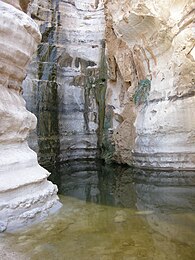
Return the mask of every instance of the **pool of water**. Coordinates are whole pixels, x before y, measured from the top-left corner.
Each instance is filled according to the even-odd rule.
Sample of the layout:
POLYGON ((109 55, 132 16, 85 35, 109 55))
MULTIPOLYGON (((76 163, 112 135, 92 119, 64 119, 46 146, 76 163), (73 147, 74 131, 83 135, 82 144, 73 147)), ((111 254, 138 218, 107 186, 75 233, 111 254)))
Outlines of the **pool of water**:
POLYGON ((186 260, 195 259, 195 172, 137 171, 130 168, 115 166, 106 166, 93 161, 76 161, 62 165, 54 171, 50 178, 59 186, 60 199, 63 205, 60 211, 43 222, 25 230, 12 234, 3 234, 4 239, 11 245, 12 249, 25 255, 26 259, 49 260, 61 259, 68 260, 133 260, 137 259, 174 260, 186 260))

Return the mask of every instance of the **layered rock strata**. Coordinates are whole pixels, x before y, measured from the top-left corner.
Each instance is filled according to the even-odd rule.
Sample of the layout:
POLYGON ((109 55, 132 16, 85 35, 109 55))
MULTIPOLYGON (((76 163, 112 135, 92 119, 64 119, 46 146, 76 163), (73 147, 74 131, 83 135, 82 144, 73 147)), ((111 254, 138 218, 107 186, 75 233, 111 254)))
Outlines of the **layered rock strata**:
POLYGON ((195 106, 194 60, 195 54, 194 44, 195 38, 193 27, 194 17, 194 1, 190 0, 186 1, 153 1, 141 0, 121 1, 115 0, 111 2, 106 0, 105 6, 107 29, 106 37, 109 74, 109 79, 107 95, 107 104, 112 110, 112 115, 109 126, 113 132, 111 139, 113 143, 114 158, 123 163, 134 164, 139 167, 160 168, 195 168, 195 153, 194 138, 195 122, 193 118, 195 106), (125 135, 125 142, 121 141, 125 135))
POLYGON ((88 0, 80 1, 75 0, 63 1, 41 1, 37 0, 32 3, 30 11, 32 17, 39 25, 42 36, 42 41, 38 48, 37 54, 29 68, 27 77, 23 84, 24 90, 24 96, 27 101, 29 110, 36 114, 38 118, 38 124, 37 133, 31 137, 31 142, 33 149, 37 150, 42 164, 47 165, 51 162, 54 166, 55 162, 81 158, 95 158, 97 155, 98 127, 101 123, 104 100, 101 93, 105 91, 105 71, 100 69, 103 63, 104 50, 103 46, 104 32, 105 27, 104 20, 103 1, 88 0))
POLYGON ((30 130, 36 128, 36 118, 33 114, 26 110, 24 98, 22 98, 22 82, 26 74, 26 67, 41 38, 38 27, 32 19, 22 11, 18 1, 5 0, 0 2, 0 73, 0 167, 0 227, 1 231, 13 229, 24 226, 44 218, 51 212, 54 212, 60 206, 57 195, 57 187, 47 180, 49 173, 37 163, 37 154, 29 148, 26 139, 30 130))

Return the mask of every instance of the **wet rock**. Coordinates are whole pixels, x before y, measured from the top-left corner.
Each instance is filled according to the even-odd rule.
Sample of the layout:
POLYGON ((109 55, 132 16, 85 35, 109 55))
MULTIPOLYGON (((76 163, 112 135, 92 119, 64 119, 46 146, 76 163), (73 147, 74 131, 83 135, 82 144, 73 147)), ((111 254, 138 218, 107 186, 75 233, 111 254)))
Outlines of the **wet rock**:
POLYGON ((117 223, 122 223, 126 221, 127 219, 127 213, 125 211, 121 210, 120 210, 118 211, 117 211, 114 218, 114 222, 117 223))
MULTIPOLYGON (((101 61, 104 51, 102 42, 104 38, 105 23, 104 18, 103 1, 98 1, 98 5, 94 0, 87 0, 82 3, 76 0, 62 1, 38 1, 33 2, 31 8, 31 15, 39 25, 40 30, 42 34, 42 41, 38 49, 36 56, 30 65, 27 76, 23 84, 24 91, 24 95, 29 110, 36 114, 38 121, 38 126, 37 130, 29 139, 31 147, 38 152, 39 160, 43 165, 54 165, 59 161, 84 158, 96 158, 98 151, 97 143, 98 139, 97 131, 99 122, 99 112, 102 108, 102 104, 98 100, 98 94, 102 88, 99 83, 99 79, 103 78, 101 70, 103 71, 101 61)), ((101 95, 102 102, 104 100, 101 95)))
POLYGON ((0 233, 5 231, 7 228, 7 223, 3 222, 0 221, 0 233))

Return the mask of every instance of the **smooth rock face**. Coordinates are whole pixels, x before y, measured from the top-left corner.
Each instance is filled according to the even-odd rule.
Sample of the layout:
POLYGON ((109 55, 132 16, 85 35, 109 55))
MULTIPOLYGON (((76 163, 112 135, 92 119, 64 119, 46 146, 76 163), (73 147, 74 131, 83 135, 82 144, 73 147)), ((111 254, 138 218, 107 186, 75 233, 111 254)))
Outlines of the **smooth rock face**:
POLYGON ((18 1, 14 1, 14 6, 11 5, 13 1, 5 1, 5 4, 2 0, 0 3, 0 90, 0 182, 0 231, 14 229, 32 223, 46 217, 49 213, 54 211, 60 206, 57 195, 57 187, 47 180, 49 173, 43 168, 38 165, 36 153, 29 148, 26 139, 30 130, 36 128, 36 118, 33 114, 26 110, 25 103, 21 95, 22 90, 21 85, 26 73, 26 67, 41 38, 38 27, 31 18, 22 12, 18 1))
POLYGON ((104 52, 103 43, 105 27, 103 5, 102 1, 89 0, 81 1, 74 0, 70 1, 41 1, 37 0, 32 3, 30 10, 31 16, 39 25, 40 30, 42 34, 42 41, 38 48, 37 54, 30 65, 27 77, 23 83, 24 93, 24 97, 27 102, 29 110, 36 114, 38 121, 38 125, 37 132, 32 135, 30 139, 30 144, 32 148, 38 152, 40 162, 44 165, 55 164, 55 162, 81 158, 93 158, 97 156, 98 127, 100 119, 100 114, 104 101, 99 100, 101 91, 105 89, 104 83, 105 79, 105 71, 100 69, 103 63, 104 52))
POLYGON ((111 2, 107 0, 105 5, 107 30, 106 37, 109 74, 109 82, 107 94, 107 106, 112 106, 113 109, 111 126, 114 132, 111 139, 115 146, 115 151, 114 156, 120 162, 125 162, 130 164, 134 161, 135 165, 140 167, 159 168, 195 168, 195 153, 194 138, 195 120, 193 120, 195 107, 194 58, 195 57, 193 24, 194 18, 194 1, 190 0, 186 1, 152 1, 142 0, 121 1, 115 0, 111 2), (117 136, 123 136, 124 131, 129 133, 129 135, 125 135, 128 151, 117 136))

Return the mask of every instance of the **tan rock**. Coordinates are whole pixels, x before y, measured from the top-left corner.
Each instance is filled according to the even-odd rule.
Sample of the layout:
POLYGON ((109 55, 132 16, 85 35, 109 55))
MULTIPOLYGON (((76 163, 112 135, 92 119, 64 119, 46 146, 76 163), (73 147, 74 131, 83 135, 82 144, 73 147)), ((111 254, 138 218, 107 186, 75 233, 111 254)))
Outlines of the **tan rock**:
MULTIPOLYGON (((194 45, 195 37, 193 28, 194 14, 194 4, 192 0, 184 1, 153 1, 141 0, 121 1, 115 0, 111 2, 106 0, 105 8, 107 27, 107 49, 110 80, 108 84, 108 93, 112 93, 107 100, 107 105, 113 105, 117 114, 122 115, 125 108, 128 104, 132 104, 132 97, 138 84, 142 84, 145 79, 151 81, 149 96, 146 95, 146 101, 130 110, 127 116, 128 120, 132 122, 135 117, 131 110, 134 110, 137 116, 135 121, 136 139, 132 133, 134 127, 132 123, 129 133, 129 137, 125 136, 126 141, 132 143, 134 138, 135 144, 133 151, 135 165, 140 167, 165 168, 195 168, 195 157, 194 134, 195 125, 193 117, 195 107, 194 76, 194 45), (129 82, 129 87, 126 91, 126 99, 122 104, 119 102, 122 89, 127 81, 129 82)), ((113 128, 123 129, 119 121, 113 128)), ((123 155, 121 157, 121 161, 123 163, 123 155)), ((116 138, 116 148, 118 141, 116 138)), ((120 148, 118 152, 120 155, 120 148)))

